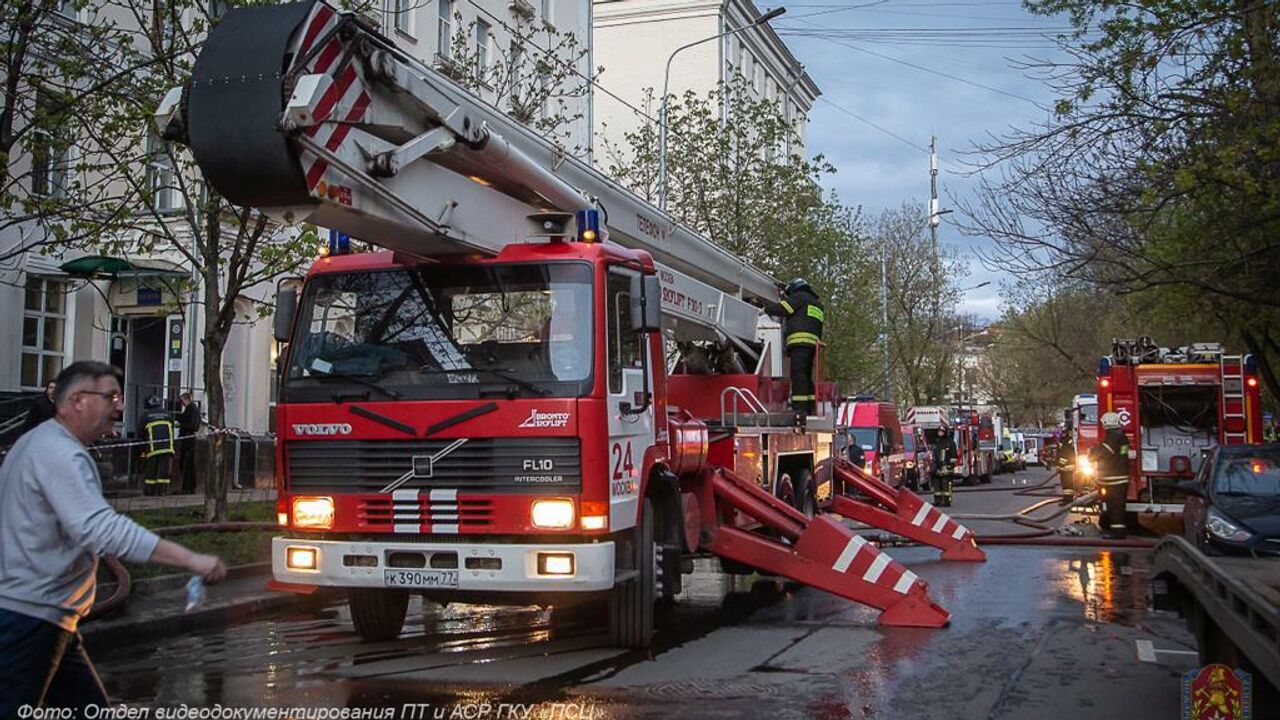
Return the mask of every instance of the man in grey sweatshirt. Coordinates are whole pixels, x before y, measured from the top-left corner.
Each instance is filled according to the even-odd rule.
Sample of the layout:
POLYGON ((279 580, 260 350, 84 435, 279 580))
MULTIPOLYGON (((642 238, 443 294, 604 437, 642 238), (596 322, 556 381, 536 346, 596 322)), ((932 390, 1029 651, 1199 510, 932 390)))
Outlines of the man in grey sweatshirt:
POLYGON ((158 536, 117 512, 104 499, 97 468, 86 448, 111 431, 122 400, 119 370, 103 362, 81 361, 69 365, 56 379, 56 415, 22 437, 13 447, 0 467, 0 720, 15 717, 22 706, 80 707, 109 704, 107 695, 81 642, 76 626, 94 604, 98 556, 114 555, 131 562, 155 562, 188 570, 214 583, 226 576, 226 567, 218 557, 196 553, 158 536))

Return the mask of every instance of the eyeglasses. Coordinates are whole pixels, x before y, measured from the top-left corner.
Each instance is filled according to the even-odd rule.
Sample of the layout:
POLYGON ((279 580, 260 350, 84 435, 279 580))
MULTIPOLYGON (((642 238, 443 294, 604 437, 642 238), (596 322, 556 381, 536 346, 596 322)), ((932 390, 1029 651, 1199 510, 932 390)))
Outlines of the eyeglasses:
POLYGON ((117 391, 113 392, 97 391, 78 391, 79 393, 96 395, 102 397, 112 403, 117 403, 122 401, 123 397, 121 393, 117 391))

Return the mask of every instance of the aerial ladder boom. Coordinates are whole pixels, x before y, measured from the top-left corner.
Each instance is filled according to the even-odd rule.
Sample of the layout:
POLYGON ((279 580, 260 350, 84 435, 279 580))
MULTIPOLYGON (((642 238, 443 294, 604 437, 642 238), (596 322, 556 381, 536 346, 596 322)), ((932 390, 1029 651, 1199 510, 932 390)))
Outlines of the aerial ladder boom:
POLYGON ((600 210, 605 240, 650 253, 662 272, 664 309, 675 325, 701 326, 735 341, 756 342, 759 310, 743 298, 774 299, 777 285, 771 277, 662 213, 615 182, 407 54, 363 24, 365 20, 318 2, 255 8, 253 13, 229 13, 211 33, 187 87, 171 91, 158 113, 166 136, 187 143, 208 182, 232 203, 257 208, 291 222, 309 221, 409 255, 434 258, 462 254, 497 254, 504 246, 547 232, 530 206, 574 216, 581 210, 600 210), (515 237, 511 229, 527 218, 527 232, 515 237))
MULTIPOLYGON (((231 10, 208 36, 187 86, 170 92, 157 115, 166 137, 188 144, 206 180, 231 203, 258 208, 287 222, 312 222, 426 261, 494 254, 537 235, 580 234, 595 212, 603 217, 601 240, 648 252, 658 269, 665 327, 679 339, 726 340, 744 352, 781 336, 777 324, 764 320, 755 302, 776 298, 775 279, 656 209, 637 196, 403 52, 354 14, 340 13, 321 1, 231 10)), ((882 623, 939 628, 950 616, 928 598, 926 583, 830 516, 807 517, 726 468, 707 468, 681 480, 684 497, 701 508, 707 549, 726 558, 784 575, 883 610, 882 623), (740 512, 775 534, 763 535, 725 521, 740 512)), ((914 503, 885 490, 879 503, 884 509, 858 516, 863 523, 896 522, 907 536, 946 549, 972 539, 914 503), (927 518, 930 530, 917 529, 927 518)))

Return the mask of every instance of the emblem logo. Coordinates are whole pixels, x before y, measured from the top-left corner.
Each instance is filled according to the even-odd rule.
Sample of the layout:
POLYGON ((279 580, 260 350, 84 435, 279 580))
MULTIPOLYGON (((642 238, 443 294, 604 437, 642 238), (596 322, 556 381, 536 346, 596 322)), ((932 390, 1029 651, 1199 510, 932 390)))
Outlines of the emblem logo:
POLYGON ((292 428, 295 434, 302 436, 307 435, 318 436, 349 435, 352 431, 352 425, 345 423, 319 423, 317 424, 293 424, 292 428))
POLYGON ((433 454, 427 455, 416 455, 411 458, 411 468, 405 473, 380 491, 382 493, 390 493, 412 479, 432 478, 434 473, 434 464, 438 462, 464 444, 468 442, 468 438, 460 438, 433 454))
POLYGON ((1187 671, 1182 677, 1182 720, 1252 720, 1252 679, 1249 673, 1238 669, 1234 671, 1222 664, 1210 664, 1198 670, 1187 671))
POLYGON ((517 427, 526 428, 562 428, 567 426, 571 414, 567 412, 542 412, 535 408, 531 412, 530 416, 520 423, 517 427))

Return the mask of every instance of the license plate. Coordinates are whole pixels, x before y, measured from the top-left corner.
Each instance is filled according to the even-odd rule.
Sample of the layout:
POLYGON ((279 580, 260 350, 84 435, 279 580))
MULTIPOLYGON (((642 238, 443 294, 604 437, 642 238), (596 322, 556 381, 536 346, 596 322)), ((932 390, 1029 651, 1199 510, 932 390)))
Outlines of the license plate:
POLYGON ((384 579, 386 587, 444 588, 457 588, 459 582, 457 570, 384 570, 384 579))

